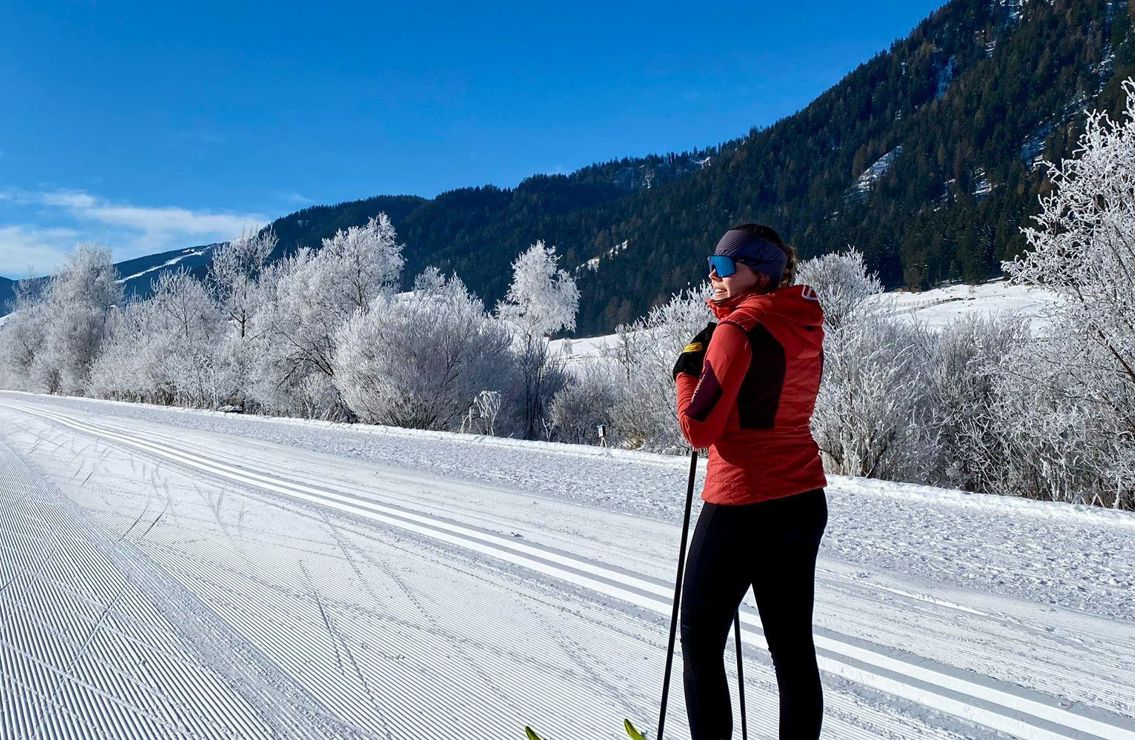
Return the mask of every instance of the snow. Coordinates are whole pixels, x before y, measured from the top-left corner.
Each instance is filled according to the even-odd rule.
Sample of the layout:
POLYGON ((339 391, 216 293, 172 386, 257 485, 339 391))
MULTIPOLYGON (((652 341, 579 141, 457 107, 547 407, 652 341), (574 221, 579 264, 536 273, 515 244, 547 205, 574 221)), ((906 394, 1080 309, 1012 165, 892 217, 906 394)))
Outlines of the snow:
POLYGON ((978 201, 982 200, 988 197, 994 187, 989 180, 985 171, 983 168, 977 168, 974 172, 974 187, 973 194, 978 201))
POLYGON ((874 186, 890 169, 897 157, 901 156, 903 148, 901 144, 885 154, 877 160, 865 171, 859 176, 852 189, 859 197, 865 197, 874 186))
MULTIPOLYGON (((1028 319, 1035 333, 1042 330, 1049 324, 1048 311, 1061 300, 1057 294, 1028 286, 1012 285, 1000 278, 977 285, 958 284, 941 287, 921 292, 892 291, 870 298, 874 302, 890 304, 900 315, 921 323, 933 330, 940 330, 951 323, 969 315, 992 316, 1016 314, 1028 319)), ((576 367, 617 351, 618 335, 612 334, 593 337, 552 340, 551 349, 564 359, 569 367, 576 367)))
POLYGON ((629 240, 625 240, 609 249, 601 255, 589 259, 575 268, 574 272, 578 275, 583 270, 598 271, 601 260, 610 259, 623 252, 628 248, 629 240))
MULTIPOLYGON (((5 609, 4 716, 42 725, 43 733, 153 737, 240 727, 240 736, 427 738, 444 733, 477 738, 518 737, 525 722, 559 738, 617 738, 624 715, 650 724, 656 716, 688 459, 620 450, 181 410, 4 392, 0 397, 0 585, 0 605, 5 609)), ((830 517, 819 563, 815 630, 826 692, 825 735, 832 737, 1135 737, 1135 517, 1128 513, 833 476, 828 487, 830 517)), ((775 736, 776 689, 751 596, 742 610, 747 701, 752 736, 775 736)), ((679 680, 672 685, 669 737, 687 738, 679 680)))
POLYGON ((195 249, 191 248, 183 251, 183 253, 160 264, 134 274, 117 279, 116 282, 121 284, 152 272, 160 270, 178 263, 188 257, 200 255, 204 253, 207 248, 201 249, 195 249))
POLYGON ((868 300, 891 304, 900 314, 922 323, 931 329, 938 330, 968 315, 991 316, 1015 314, 1028 318, 1035 332, 1049 325, 1048 311, 1061 300, 1057 294, 1028 286, 1014 285, 999 279, 976 285, 959 284, 941 287, 921 292, 895 291, 881 294, 868 300))

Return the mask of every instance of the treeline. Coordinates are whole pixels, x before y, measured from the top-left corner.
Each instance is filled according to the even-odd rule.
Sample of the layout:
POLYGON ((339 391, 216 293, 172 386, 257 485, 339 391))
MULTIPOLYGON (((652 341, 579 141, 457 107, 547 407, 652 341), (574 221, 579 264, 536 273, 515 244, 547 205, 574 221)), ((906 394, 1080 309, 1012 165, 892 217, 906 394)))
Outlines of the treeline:
POLYGON ((382 213, 361 227, 350 227, 325 240, 318 253, 303 248, 284 260, 268 262, 277 238, 270 231, 247 235, 219 248, 204 281, 180 270, 157 277, 148 299, 125 302, 108 250, 80 246, 60 274, 18 289, 15 310, 0 329, 0 380, 9 388, 170 405, 385 424, 428 429, 459 429, 531 437, 540 436, 547 404, 565 382, 548 353, 547 335, 572 326, 579 298, 573 281, 556 266, 556 252, 539 241, 514 260, 514 286, 492 312, 458 279, 429 266, 415 277, 412 293, 397 292, 404 264, 403 249, 388 218, 382 213))

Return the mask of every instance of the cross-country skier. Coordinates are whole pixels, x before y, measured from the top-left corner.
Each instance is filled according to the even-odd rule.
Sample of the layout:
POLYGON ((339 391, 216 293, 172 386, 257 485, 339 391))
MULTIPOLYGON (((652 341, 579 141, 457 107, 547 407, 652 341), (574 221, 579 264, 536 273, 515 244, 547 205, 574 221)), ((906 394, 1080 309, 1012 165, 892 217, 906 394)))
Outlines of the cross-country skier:
POLYGON ((776 672, 780 707, 780 737, 800 740, 819 737, 823 702, 812 632, 815 568, 818 547, 827 521, 824 470, 809 427, 823 366, 823 312, 813 289, 794 285, 795 253, 771 227, 746 223, 724 233, 710 258, 711 308, 718 320, 691 341, 675 365, 678 416, 684 436, 694 448, 710 448, 703 506, 697 522, 683 579, 680 623, 686 705, 693 740, 721 740, 732 736, 732 713, 724 666, 724 651, 734 616, 746 591, 752 587, 776 672))

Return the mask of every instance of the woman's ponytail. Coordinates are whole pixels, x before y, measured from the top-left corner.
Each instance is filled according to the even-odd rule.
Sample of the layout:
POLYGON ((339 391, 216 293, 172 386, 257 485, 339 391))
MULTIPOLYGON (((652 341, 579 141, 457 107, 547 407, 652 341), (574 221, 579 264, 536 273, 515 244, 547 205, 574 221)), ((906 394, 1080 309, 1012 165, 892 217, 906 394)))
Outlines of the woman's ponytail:
POLYGON ((778 288, 783 288, 792 286, 795 282, 797 263, 797 256, 795 248, 790 245, 780 244, 787 256, 787 260, 784 272, 778 288))

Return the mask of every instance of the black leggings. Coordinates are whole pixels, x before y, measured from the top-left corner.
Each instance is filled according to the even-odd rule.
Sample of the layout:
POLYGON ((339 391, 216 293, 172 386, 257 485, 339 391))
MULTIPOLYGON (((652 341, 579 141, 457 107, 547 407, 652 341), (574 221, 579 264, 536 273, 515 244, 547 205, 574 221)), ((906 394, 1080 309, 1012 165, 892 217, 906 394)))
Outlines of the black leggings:
POLYGON ((732 713, 724 665, 724 651, 736 610, 748 588, 752 586, 779 686, 780 739, 818 739, 822 721, 823 699, 812 634, 812 621, 816 556, 827 519, 827 505, 823 488, 801 494, 754 504, 737 506, 705 504, 697 522, 686 567, 681 607, 681 639, 684 668, 684 687, 692 740, 724 740, 732 737, 732 713))

